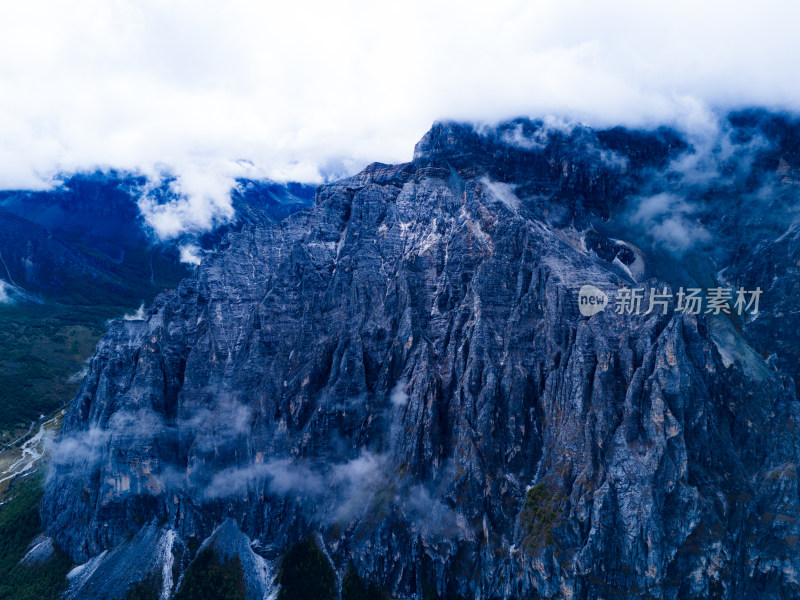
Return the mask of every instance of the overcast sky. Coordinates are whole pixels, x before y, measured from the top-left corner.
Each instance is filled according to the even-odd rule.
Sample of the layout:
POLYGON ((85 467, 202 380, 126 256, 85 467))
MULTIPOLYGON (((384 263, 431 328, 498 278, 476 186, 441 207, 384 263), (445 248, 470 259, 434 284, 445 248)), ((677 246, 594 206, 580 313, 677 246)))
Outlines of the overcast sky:
POLYGON ((58 171, 104 166, 185 172, 184 189, 197 191, 215 177, 249 176, 318 181, 326 173, 356 170, 371 161, 397 162, 410 160, 414 144, 435 120, 445 118, 491 121, 522 115, 556 115, 597 125, 675 123, 685 127, 702 126, 710 108, 757 104, 795 109, 799 107, 800 3, 789 0, 734 1, 584 1, 370 2, 143 0, 27 0, 0 2, 0 188, 35 187, 58 171))

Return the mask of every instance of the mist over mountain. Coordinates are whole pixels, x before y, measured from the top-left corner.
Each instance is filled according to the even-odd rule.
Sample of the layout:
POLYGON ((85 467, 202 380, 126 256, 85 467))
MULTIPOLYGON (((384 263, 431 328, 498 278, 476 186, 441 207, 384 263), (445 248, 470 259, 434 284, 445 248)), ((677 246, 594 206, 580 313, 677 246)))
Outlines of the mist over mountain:
POLYGON ((318 187, 313 206, 280 220, 259 218, 258 207, 245 215, 177 288, 160 293, 141 319, 113 321, 97 348, 54 450, 41 514, 48 537, 81 566, 70 576, 69 598, 119 597, 146 581, 165 599, 176 593, 205 548, 223 560, 238 556, 247 598, 264 598, 289 586, 286 559, 303 539, 331 565, 336 594, 353 576, 399 598, 737 598, 798 596, 800 491, 797 486, 800 336, 797 332, 800 255, 800 121, 793 115, 752 108, 725 115, 705 130, 593 128, 573 121, 516 119, 488 127, 450 121, 436 122, 417 144, 410 163, 372 164, 355 176, 318 187), (578 292, 590 284, 618 303, 622 288, 657 290, 669 297, 662 312, 604 310, 584 317, 578 292), (677 299, 688 289, 730 289, 729 310, 682 311, 677 299), (759 308, 741 312, 732 305, 738 289, 761 291, 759 308))
POLYGON ((633 2, 629 0, 407 0, 403 3, 227 0, 34 0, 0 5, 0 600, 556 600, 800 599, 800 489, 797 485, 800 352, 800 79, 793 77, 800 52, 800 4, 784 0, 633 2))
POLYGON ((800 7, 785 0, 679 1, 663 4, 610 0, 601 4, 587 0, 496 0, 492 3, 411 0, 401 5, 350 0, 338 5, 311 0, 290 4, 234 0, 200 5, 179 0, 169 4, 156 0, 78 0, 67 5, 49 0, 28 4, 12 3, 0 7, 0 68, 6 93, 0 97, 0 189, 48 189, 59 175, 101 166, 158 175, 166 165, 191 197, 211 196, 210 205, 224 205, 226 191, 237 178, 321 183, 340 173, 352 175, 372 161, 407 162, 414 144, 437 118, 494 123, 520 115, 550 115, 582 121, 594 127, 652 128, 663 124, 700 132, 714 123, 713 107, 729 110, 753 105, 800 111, 800 85, 792 74, 800 47, 794 24, 800 17, 800 7))

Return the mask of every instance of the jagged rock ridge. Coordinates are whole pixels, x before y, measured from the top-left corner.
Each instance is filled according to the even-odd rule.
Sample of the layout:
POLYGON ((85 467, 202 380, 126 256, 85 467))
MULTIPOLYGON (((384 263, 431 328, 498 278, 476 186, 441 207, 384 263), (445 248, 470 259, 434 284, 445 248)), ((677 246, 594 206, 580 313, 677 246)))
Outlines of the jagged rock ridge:
MULTIPOLYGON (((361 576, 405 598, 432 587, 443 597, 517 598, 532 597, 788 597, 798 595, 798 487, 797 399, 791 367, 797 335, 775 325, 779 314, 791 319, 797 308, 777 296, 756 321, 721 315, 619 315, 610 309, 587 318, 578 313, 577 289, 590 283, 612 295, 621 285, 670 286, 715 282, 796 287, 797 236, 770 237, 778 208, 782 227, 790 226, 796 201, 797 123, 778 115, 750 111, 726 119, 720 136, 733 141, 733 152, 699 148, 674 131, 595 131, 582 126, 554 129, 541 122, 516 120, 488 130, 440 122, 418 143, 412 163, 394 166, 374 164, 352 178, 319 188, 314 208, 277 223, 247 224, 175 290, 160 295, 143 321, 115 322, 102 340, 65 421, 42 509, 48 532, 77 561, 116 554, 148 533, 155 541, 174 531, 174 548, 211 537, 220 527, 245 534, 257 556, 276 561, 291 543, 314 531, 341 573, 351 560, 361 576), (772 282, 761 282, 753 265, 776 244, 788 244, 772 282), (646 222, 636 206, 663 194, 669 210, 646 222), (729 215, 733 200, 749 210, 729 215), (756 197, 771 192, 756 211, 756 197)), ((118 590, 147 573, 147 565, 118 583, 118 590)))

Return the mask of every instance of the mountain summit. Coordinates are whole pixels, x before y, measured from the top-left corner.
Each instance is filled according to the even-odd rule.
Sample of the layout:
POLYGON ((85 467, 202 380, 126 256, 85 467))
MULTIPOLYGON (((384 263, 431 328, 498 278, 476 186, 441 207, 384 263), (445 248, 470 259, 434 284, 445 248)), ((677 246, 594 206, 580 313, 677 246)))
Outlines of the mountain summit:
POLYGON ((247 222, 176 288, 159 295, 144 319, 112 323, 67 414, 54 455, 42 512, 49 536, 82 566, 71 578, 72 597, 121 596, 134 583, 154 578, 163 599, 176 590, 204 547, 241 561, 249 599, 270 595, 282 556, 298 540, 313 539, 335 570, 338 587, 348 570, 397 597, 488 598, 781 598, 799 595, 797 541, 800 535, 798 362, 798 316, 800 123, 782 115, 748 110, 727 116, 714 134, 698 139, 666 128, 650 131, 608 130, 520 119, 489 128, 438 122, 417 145, 412 162, 399 165, 372 164, 356 176, 318 188, 314 206, 278 222, 247 222), (585 317, 578 302, 584 285, 608 295, 608 306, 585 317), (737 292, 761 290, 760 307, 736 310, 737 292), (706 303, 697 313, 680 305, 689 289, 704 290, 706 303), (642 290, 640 312, 619 305, 623 290, 642 290), (717 288, 730 291, 730 302, 715 312, 711 300, 717 288), (665 303, 647 312, 653 289, 665 303))

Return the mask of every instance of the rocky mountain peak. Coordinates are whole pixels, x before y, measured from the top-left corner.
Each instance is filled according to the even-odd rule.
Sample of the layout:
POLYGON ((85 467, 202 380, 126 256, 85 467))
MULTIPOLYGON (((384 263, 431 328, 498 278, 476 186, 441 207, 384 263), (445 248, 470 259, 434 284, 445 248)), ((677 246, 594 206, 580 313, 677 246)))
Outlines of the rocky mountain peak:
MULTIPOLYGON (((180 565, 191 540, 252 540, 248 590, 263 590, 264 562, 277 561, 295 541, 313 535, 341 575, 350 563, 361 577, 407 599, 432 589, 442 597, 691 597, 718 593, 729 599, 767 590, 774 598, 796 593, 797 558, 787 550, 800 533, 800 498, 794 476, 799 447, 790 425, 800 417, 790 362, 797 335, 777 327, 776 314, 797 310, 776 295, 759 317, 677 311, 676 294, 686 286, 796 286, 797 235, 767 236, 741 178, 703 165, 704 184, 682 161, 701 152, 672 130, 633 131, 518 120, 490 128, 439 122, 416 146, 413 162, 394 166, 375 163, 353 178, 319 187, 314 207, 279 222, 248 223, 176 289, 160 295, 143 320, 114 323, 99 346, 65 421, 42 510, 51 537, 77 561, 95 560, 108 573, 125 560, 126 583, 149 575, 154 567, 124 549, 169 539, 173 564, 180 565), (615 311, 621 288, 669 292, 668 311, 615 311), (613 306, 585 317, 577 297, 587 283, 609 296, 613 306), (782 251, 773 282, 761 281, 755 266, 782 251), (737 219, 721 220, 735 197, 752 209, 737 219), (743 250, 739 243, 745 234, 764 243, 743 250)), ((776 151, 777 137, 761 150, 739 143, 740 168, 770 183, 774 174, 749 154, 776 151)), ((92 584, 89 576, 73 592, 83 598, 92 584)))

